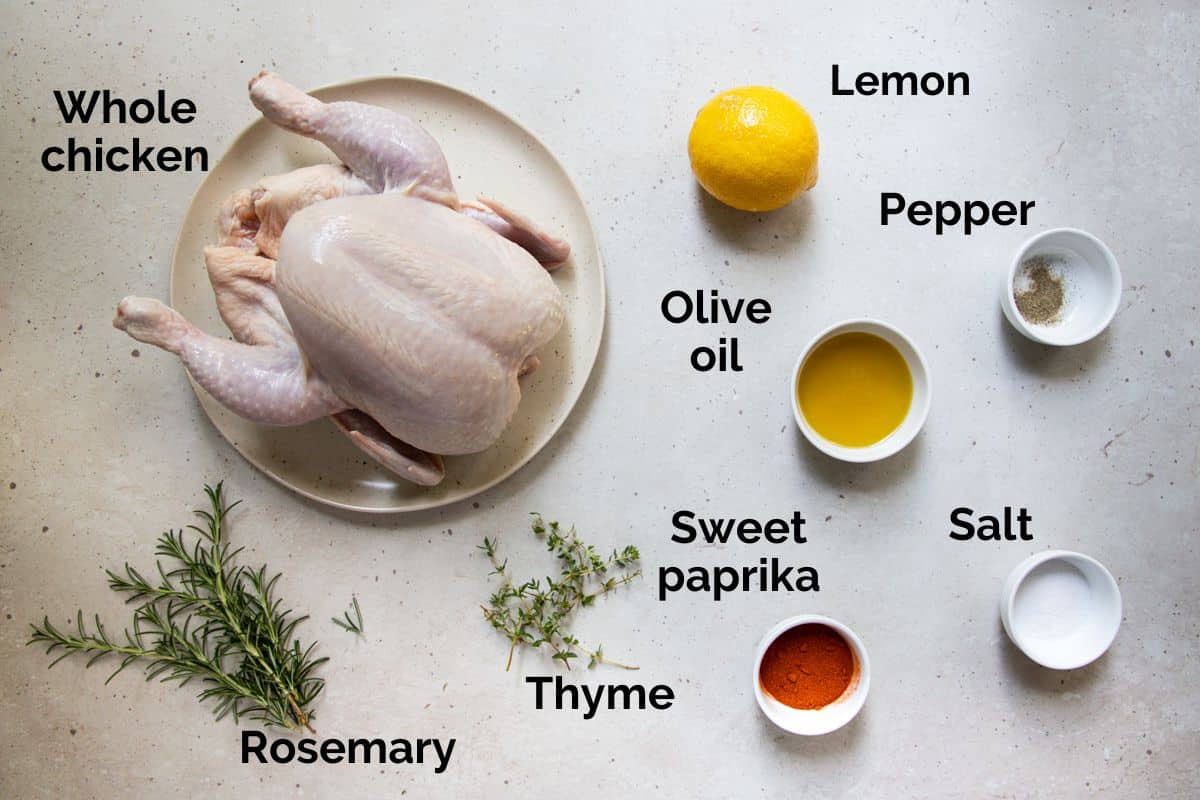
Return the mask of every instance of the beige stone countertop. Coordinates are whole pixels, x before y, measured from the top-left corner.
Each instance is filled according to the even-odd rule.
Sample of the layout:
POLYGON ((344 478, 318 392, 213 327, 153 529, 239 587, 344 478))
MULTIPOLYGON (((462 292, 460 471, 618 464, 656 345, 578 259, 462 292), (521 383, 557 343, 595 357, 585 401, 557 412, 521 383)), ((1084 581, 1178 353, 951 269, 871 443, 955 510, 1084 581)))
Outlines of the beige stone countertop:
POLYGON ((0 29, 0 265, 0 795, 6 798, 197 797, 1046 797, 1179 798, 1200 796, 1200 386, 1200 233, 1196 205, 1200 187, 1200 16, 1194 3, 833 3, 462 2, 60 3, 4 1, 0 29), (116 301, 131 292, 165 299, 173 240, 201 173, 47 173, 39 154, 71 136, 206 146, 215 160, 253 116, 245 82, 265 67, 304 87, 387 73, 430 77, 482 97, 536 132, 576 180, 601 240, 610 298, 604 346, 583 398, 555 440, 516 476, 467 502, 413 515, 373 516, 330 510, 281 487, 246 463, 206 420, 177 361, 110 328, 116 301), (441 775, 427 765, 241 765, 237 725, 212 721, 190 691, 143 681, 133 667, 105 686, 105 671, 69 660, 47 672, 48 657, 26 644, 30 621, 95 611, 118 630, 128 613, 106 586, 103 567, 151 566, 154 537, 187 521, 205 482, 220 480, 243 502, 230 528, 246 559, 284 572, 279 594, 311 618, 298 631, 329 657, 317 718, 323 736, 457 739, 451 766, 441 775), (556 671, 538 652, 524 655, 505 673, 506 642, 479 617, 490 584, 480 539, 499 534, 516 564, 541 563, 526 520, 530 510, 572 523, 599 546, 639 545, 647 577, 578 619, 581 635, 642 668, 571 673, 571 680, 671 685, 677 699, 668 711, 537 711, 524 677, 556 671), (788 377, 802 344, 832 322, 861 315, 887 319, 921 344, 934 378, 933 409, 923 433, 898 457, 863 467, 830 461, 801 440, 790 411, 788 377), (695 110, 716 91, 745 83, 774 84, 806 104, 821 134, 820 184, 792 206, 771 215, 741 215, 706 199, 691 175, 684 145, 695 110), (1091 666, 1063 674, 1037 667, 1007 641, 996 608, 1003 578, 1025 556, 1054 547, 1096 556, 1120 580, 1125 618, 1112 650, 1091 666), (753 651, 763 631, 787 615, 810 612, 836 617, 859 633, 872 657, 872 689, 861 716, 835 734, 806 740, 777 731, 756 708, 751 689, 753 651), (1105 240, 1120 261, 1125 291, 1113 326, 1087 345, 1053 350, 1022 339, 1000 315, 1001 277, 1021 242, 1041 229, 1077 226, 1105 240), (763 555, 820 569, 820 593, 657 594, 660 566, 755 565, 763 555), (189 126, 64 126, 52 90, 107 88, 127 97, 165 91, 197 103, 189 126), (881 191, 922 199, 1036 200, 1029 225, 946 232, 878 220, 881 191), (669 540, 677 509, 718 517, 807 517, 805 545, 682 545, 669 540), (850 74, 865 70, 968 71, 968 97, 832 96, 831 64, 850 74), (658 310, 666 291, 705 289, 772 302, 766 325, 668 325, 658 310), (1006 506, 1029 508, 1033 541, 958 543, 947 536, 954 507, 995 514, 1006 506), (700 374, 687 365, 692 347, 738 335, 744 372, 700 374), (357 594, 367 630, 359 640, 331 625, 357 594))

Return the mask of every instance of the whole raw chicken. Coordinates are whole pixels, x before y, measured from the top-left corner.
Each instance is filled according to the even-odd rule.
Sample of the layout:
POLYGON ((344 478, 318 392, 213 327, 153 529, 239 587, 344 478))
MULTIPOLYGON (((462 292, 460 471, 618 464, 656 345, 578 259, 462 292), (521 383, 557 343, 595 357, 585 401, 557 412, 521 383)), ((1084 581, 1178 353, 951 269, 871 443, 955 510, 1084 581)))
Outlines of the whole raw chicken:
POLYGON ((250 81, 250 99, 272 123, 324 143, 345 165, 317 165, 267 179, 227 199, 219 215, 220 243, 204 252, 220 315, 237 341, 209 336, 157 300, 129 296, 121 301, 113 324, 134 338, 177 354, 195 381, 225 406, 252 422, 295 426, 328 415, 363 450, 400 476, 423 485, 435 485, 445 476, 441 455, 473 453, 491 446, 511 419, 521 396, 517 377, 537 365, 536 353, 558 332, 563 320, 562 297, 547 272, 569 257, 569 246, 493 200, 460 206, 444 156, 434 138, 402 114, 353 102, 323 103, 267 72, 250 81))

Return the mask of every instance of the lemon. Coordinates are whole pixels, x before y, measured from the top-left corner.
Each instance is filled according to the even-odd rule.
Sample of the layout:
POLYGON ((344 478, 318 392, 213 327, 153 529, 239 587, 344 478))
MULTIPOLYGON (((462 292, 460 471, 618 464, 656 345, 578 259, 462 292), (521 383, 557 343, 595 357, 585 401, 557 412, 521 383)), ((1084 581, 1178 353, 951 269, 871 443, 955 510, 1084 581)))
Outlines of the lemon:
POLYGON ((818 137, 814 124, 804 108, 782 92, 763 86, 746 86, 723 92, 706 103, 698 112, 688 139, 688 152, 694 174, 704 189, 725 204, 744 211, 770 211, 786 205, 802 192, 812 188, 817 180, 818 137))

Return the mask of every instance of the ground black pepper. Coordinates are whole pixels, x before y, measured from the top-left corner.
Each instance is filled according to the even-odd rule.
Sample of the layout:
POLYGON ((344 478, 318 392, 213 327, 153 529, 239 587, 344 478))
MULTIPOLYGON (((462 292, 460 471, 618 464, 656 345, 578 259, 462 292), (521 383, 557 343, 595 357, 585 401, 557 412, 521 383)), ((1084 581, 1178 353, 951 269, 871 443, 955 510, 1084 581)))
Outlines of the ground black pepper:
POLYGON ((1022 272, 1029 287, 1023 291, 1014 290, 1014 298, 1017 309, 1026 321, 1035 324, 1056 324, 1059 320, 1059 314, 1063 306, 1065 292, 1062 278, 1052 272, 1048 261, 1041 257, 1035 257, 1025 261, 1022 265, 1022 272))

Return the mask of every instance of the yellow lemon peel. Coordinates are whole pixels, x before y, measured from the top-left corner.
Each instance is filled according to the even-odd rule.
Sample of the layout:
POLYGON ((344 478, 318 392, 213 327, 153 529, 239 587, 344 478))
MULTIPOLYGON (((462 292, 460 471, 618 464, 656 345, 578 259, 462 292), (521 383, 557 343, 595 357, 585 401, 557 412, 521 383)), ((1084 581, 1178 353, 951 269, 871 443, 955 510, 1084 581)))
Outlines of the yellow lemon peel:
POLYGON ((726 91, 713 98, 698 111, 688 139, 688 152, 694 174, 703 188, 723 203, 744 211, 769 211, 782 207, 817 183, 818 138, 815 126, 805 109, 785 94, 765 86, 746 86, 726 91))

